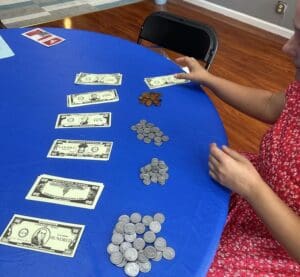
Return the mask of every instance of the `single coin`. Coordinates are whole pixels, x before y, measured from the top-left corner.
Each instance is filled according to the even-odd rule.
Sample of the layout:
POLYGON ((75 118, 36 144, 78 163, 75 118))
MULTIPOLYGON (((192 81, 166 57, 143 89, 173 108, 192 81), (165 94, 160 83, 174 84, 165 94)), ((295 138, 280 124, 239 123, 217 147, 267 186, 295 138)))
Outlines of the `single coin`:
POLYGON ((107 250, 108 254, 110 254, 110 255, 115 252, 118 252, 119 250, 119 246, 112 243, 110 243, 109 245, 108 243, 107 250))
POLYGON ((155 214, 153 218, 155 219, 153 220, 160 222, 158 223, 163 224, 165 221, 165 217, 163 213, 158 212, 158 213, 155 214))
POLYGON ((147 258, 152 259, 156 257, 157 249, 152 246, 148 246, 144 249, 144 253, 147 258))
POLYGON ((124 236, 122 234, 118 233, 114 233, 112 236, 111 240, 113 244, 118 245, 120 245, 124 240, 124 236))
POLYGON ((131 222, 135 224, 139 222, 141 222, 142 217, 140 213, 135 212, 131 214, 130 217, 131 222))
POLYGON ((145 241, 141 238, 136 238, 133 243, 133 247, 138 250, 142 250, 145 246, 146 245, 145 241))
POLYGON ((150 271, 151 269, 151 263, 148 261, 143 263, 139 262, 138 263, 140 271, 141 272, 146 273, 150 271))
POLYGON ((119 249, 120 252, 124 254, 125 252, 128 248, 132 248, 132 244, 130 242, 126 241, 125 241, 121 243, 119 249))
POLYGON ((138 256, 138 253, 136 249, 134 248, 128 248, 124 253, 124 257, 129 261, 133 261, 137 260, 138 256))
POLYGON ((162 251, 157 251, 156 256, 156 257, 151 260, 155 261, 160 261, 162 258, 163 252, 162 251))
POLYGON ((131 234, 125 234, 124 239, 125 237, 125 241, 130 242, 132 242, 136 239, 137 235, 138 234, 135 233, 131 234))
POLYGON ((123 254, 120 252, 115 252, 111 254, 110 259, 111 263, 112 263, 116 265, 121 263, 123 259, 123 254))
POLYGON ((146 228, 144 224, 140 222, 139 222, 135 224, 135 232, 138 234, 143 234, 145 232, 145 228, 146 228))
POLYGON ((154 243, 154 246, 157 250, 162 251, 166 248, 167 244, 166 240, 162 237, 157 237, 154 243))
POLYGON ((145 215, 144 217, 143 215, 142 222, 145 226, 149 226, 149 224, 153 221, 153 217, 149 215, 145 215))
POLYGON ((124 214, 125 215, 121 215, 118 220, 121 221, 125 221, 123 222, 129 223, 130 219, 129 216, 124 214))
POLYGON ((124 226, 124 232, 127 234, 134 234, 135 232, 135 225, 132 223, 126 223, 124 226))
POLYGON ((138 263, 133 262, 129 262, 125 265, 124 270, 125 274, 128 276, 134 277, 138 275, 139 273, 139 267, 138 263))
POLYGON ((168 260, 171 260, 175 258, 175 251, 174 249, 170 247, 166 247, 163 251, 163 257, 168 260))
POLYGON ((145 241, 145 242, 149 243, 153 243, 155 241, 156 237, 155 233, 152 231, 148 231, 146 232, 145 232, 143 237, 145 241))

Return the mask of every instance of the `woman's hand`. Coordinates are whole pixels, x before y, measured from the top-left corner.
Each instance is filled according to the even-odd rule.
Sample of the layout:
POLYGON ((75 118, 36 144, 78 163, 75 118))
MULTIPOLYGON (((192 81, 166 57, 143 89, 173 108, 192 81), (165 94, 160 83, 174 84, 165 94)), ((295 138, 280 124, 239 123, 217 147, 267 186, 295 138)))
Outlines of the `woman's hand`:
POLYGON ((235 192, 239 194, 246 199, 249 199, 253 194, 258 186, 262 184, 265 184, 261 177, 249 160, 234 150, 226 146, 223 146, 219 149, 216 144, 212 143, 210 146, 209 165, 209 173, 212 178, 224 186, 235 192))
POLYGON ((186 57, 180 57, 175 60, 180 66, 184 67, 188 67, 190 73, 180 73, 176 75, 176 78, 181 79, 186 79, 198 82, 205 84, 206 80, 211 76, 213 76, 206 70, 205 70, 195 58, 184 56, 186 57))

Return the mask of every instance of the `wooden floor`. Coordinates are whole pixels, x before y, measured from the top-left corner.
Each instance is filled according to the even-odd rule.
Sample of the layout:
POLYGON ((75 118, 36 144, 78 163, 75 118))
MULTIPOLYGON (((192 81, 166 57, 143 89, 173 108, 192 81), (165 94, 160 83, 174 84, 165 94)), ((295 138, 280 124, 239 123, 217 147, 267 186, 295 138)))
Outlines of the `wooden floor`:
MULTIPOLYGON (((145 17, 150 13, 154 11, 163 10, 167 11, 204 22, 214 27, 218 35, 219 41, 219 48, 215 59, 210 71, 215 74, 247 86, 258 87, 271 90, 275 92, 284 90, 288 84, 294 77, 294 67, 291 61, 282 53, 281 48, 285 41, 285 39, 247 25, 221 15, 178 0, 169 0, 167 4, 163 6, 154 5, 152 0, 146 0, 138 3, 98 12, 57 21, 40 25, 40 26, 61 27, 94 31, 113 35, 136 42, 139 29, 145 17)), ((222 119, 227 132, 230 145, 238 150, 257 152, 258 150, 260 139, 269 126, 248 117, 240 113, 214 97, 211 92, 207 91, 215 105, 222 119)))

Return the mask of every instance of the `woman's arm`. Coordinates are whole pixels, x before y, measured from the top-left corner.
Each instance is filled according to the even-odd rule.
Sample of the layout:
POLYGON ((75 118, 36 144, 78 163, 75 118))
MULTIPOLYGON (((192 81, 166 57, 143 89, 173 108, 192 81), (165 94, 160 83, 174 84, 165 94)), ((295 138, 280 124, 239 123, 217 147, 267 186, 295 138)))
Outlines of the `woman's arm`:
POLYGON ((176 62, 183 66, 187 66, 191 73, 181 73, 177 75, 177 78, 189 79, 198 82, 212 90, 215 95, 228 104, 248 115, 267 123, 274 123, 277 119, 282 111, 285 101, 285 93, 275 93, 265 90, 252 88, 240 85, 222 78, 213 75, 204 69, 194 58, 186 57, 176 58, 176 62))
POLYGON ((256 212, 265 224, 273 236, 287 251, 299 264, 300 262, 300 217, 289 208, 274 192, 262 179, 250 161, 235 151, 226 146, 222 146, 222 149, 218 148, 215 144, 211 144, 210 148, 209 167, 209 172, 212 178, 229 189, 236 192, 246 199, 256 212))

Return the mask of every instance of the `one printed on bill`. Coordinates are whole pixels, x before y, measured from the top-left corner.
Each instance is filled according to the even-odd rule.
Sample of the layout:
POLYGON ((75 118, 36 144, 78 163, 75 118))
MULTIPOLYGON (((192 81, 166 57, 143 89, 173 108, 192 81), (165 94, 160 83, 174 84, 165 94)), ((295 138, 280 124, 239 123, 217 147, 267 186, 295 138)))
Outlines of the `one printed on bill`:
POLYGON ((191 82, 188 80, 175 78, 175 75, 177 74, 170 74, 172 75, 168 75, 153 77, 145 78, 144 80, 147 85, 149 88, 150 89, 154 89, 164 87, 181 84, 191 82))
POLYGON ((90 209, 94 209, 102 192, 104 187, 103 183, 86 181, 82 180, 72 179, 43 174, 43 175, 38 176, 26 197, 27 200, 31 200, 64 205, 83 208, 90 209))
POLYGON ((50 158, 74 159, 95 160, 100 160, 105 161, 109 160, 111 151, 114 142, 108 141, 98 141, 76 140, 60 139, 56 139, 53 143, 48 153, 47 157, 50 158))
POLYGON ((0 238, 0 243, 9 246, 37 251, 45 253, 59 255, 69 257, 74 257, 75 253, 84 230, 85 225, 72 224, 64 222, 50 220, 46 219, 31 217, 15 214, 12 218, 2 234, 0 238))
POLYGON ((122 74, 120 73, 105 74, 85 73, 81 72, 81 73, 76 74, 75 80, 75 84, 88 85, 114 85, 118 86, 121 85, 122 81, 122 74))
POLYGON ((76 107, 89 105, 106 103, 115 102, 119 101, 119 97, 117 91, 118 90, 112 89, 111 90, 97 91, 74 94, 67 95, 67 106, 70 107, 76 107))
POLYGON ((55 128, 83 128, 104 127, 110 127, 111 125, 111 113, 109 112, 99 112, 95 113, 76 113, 60 114, 58 115, 56 123, 55 128))

